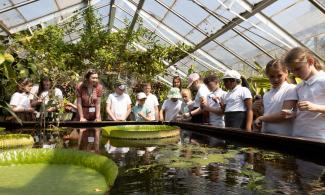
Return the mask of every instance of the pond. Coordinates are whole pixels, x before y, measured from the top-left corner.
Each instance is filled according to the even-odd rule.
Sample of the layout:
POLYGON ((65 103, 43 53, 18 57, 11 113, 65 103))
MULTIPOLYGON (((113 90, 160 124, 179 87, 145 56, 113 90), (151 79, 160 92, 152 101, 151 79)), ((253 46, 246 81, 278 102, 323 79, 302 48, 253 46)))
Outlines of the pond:
POLYGON ((119 167, 119 173, 114 185, 110 194, 229 194, 325 194, 325 177, 324 166, 318 165, 312 162, 305 161, 292 156, 272 151, 256 148, 226 140, 223 140, 190 131, 182 130, 180 138, 161 140, 160 142, 148 143, 143 145, 132 142, 121 142, 121 140, 102 140, 105 144, 101 152, 116 162, 119 167))
MULTIPOLYGON (((303 160, 291 155, 274 151, 263 149, 232 141, 218 138, 183 129, 179 137, 149 140, 137 140, 133 141, 127 140, 102 138, 100 146, 100 154, 106 156, 114 161, 118 165, 119 171, 115 183, 111 189, 109 194, 196 194, 200 195, 207 194, 325 194, 325 167, 309 161, 303 160)), ((92 138, 88 139, 87 137, 92 135, 91 130, 89 135, 85 134, 85 138, 82 142, 82 149, 94 152, 95 147, 92 138)), ((76 142, 64 143, 60 138, 55 147, 63 147, 76 148, 76 142)), ((94 189, 101 188, 89 183, 90 187, 86 187, 84 192, 90 189, 93 193, 94 189)), ((83 178, 85 180, 96 176, 92 174, 87 178, 83 178)), ((88 181, 82 181, 86 185, 88 181)), ((65 179, 68 181, 73 177, 65 179)))

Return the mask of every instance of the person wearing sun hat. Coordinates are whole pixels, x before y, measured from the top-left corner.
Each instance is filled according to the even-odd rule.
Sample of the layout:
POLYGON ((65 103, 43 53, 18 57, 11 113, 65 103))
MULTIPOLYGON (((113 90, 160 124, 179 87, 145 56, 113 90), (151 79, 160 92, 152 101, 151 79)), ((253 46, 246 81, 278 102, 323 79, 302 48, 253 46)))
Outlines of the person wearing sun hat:
POLYGON ((244 129, 251 132, 253 118, 252 103, 252 97, 251 93, 248 88, 244 87, 240 85, 241 81, 241 75, 235 70, 230 70, 225 72, 223 79, 224 85, 228 92, 225 97, 224 105, 225 121, 225 126, 228 127, 239 128, 244 129))
POLYGON ((147 98, 146 94, 143 92, 141 92, 136 95, 137 103, 132 109, 132 120, 137 121, 151 121, 151 110, 145 105, 144 105, 147 98))
POLYGON ((125 93, 126 88, 126 84, 120 81, 118 81, 115 85, 115 92, 109 95, 106 102, 107 103, 106 110, 108 114, 108 119, 114 121, 125 121, 128 117, 131 111, 131 100, 129 95, 125 93))
POLYGON ((182 101, 180 100, 182 97, 179 88, 178 88, 175 87, 170 89, 168 95, 166 96, 170 99, 164 101, 164 102, 160 111, 160 120, 163 121, 168 121, 168 122, 172 121, 176 121, 177 116, 181 109, 182 103, 182 101))
POLYGON ((183 117, 186 118, 192 117, 191 122, 197 123, 201 123, 208 122, 204 120, 203 110, 201 108, 201 104, 206 101, 208 96, 210 92, 206 85, 205 85, 201 79, 199 74, 197 73, 191 73, 188 78, 188 82, 189 84, 187 88, 194 89, 192 90, 197 90, 197 93, 195 97, 194 102, 193 109, 187 113, 185 113, 184 112, 183 117))

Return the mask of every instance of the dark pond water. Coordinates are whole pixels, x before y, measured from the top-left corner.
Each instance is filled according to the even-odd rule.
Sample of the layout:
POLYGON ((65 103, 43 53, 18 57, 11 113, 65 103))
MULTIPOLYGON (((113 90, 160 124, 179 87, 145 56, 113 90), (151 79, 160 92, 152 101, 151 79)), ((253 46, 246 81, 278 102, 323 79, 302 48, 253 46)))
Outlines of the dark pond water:
POLYGON ((194 133, 190 131, 182 130, 180 138, 171 138, 157 142, 145 141, 145 144, 115 140, 102 140, 105 144, 101 152, 114 160, 119 165, 119 173, 114 186, 111 190, 111 194, 196 194, 200 195, 205 194, 325 194, 325 178, 324 167, 311 162, 304 161, 288 155, 241 145, 232 142, 194 133))
MULTIPOLYGON (((101 139, 100 150, 101 154, 107 156, 115 161, 119 168, 119 173, 114 186, 109 193, 114 195, 129 194, 191 194, 195 195, 214 194, 318 194, 325 194, 325 167, 314 163, 302 160, 293 156, 236 143, 231 141, 218 139, 210 136, 195 133, 190 131, 182 130, 179 137, 158 140, 130 141, 112 139, 108 140, 101 139)), ((94 143, 89 143, 87 137, 83 141, 82 149, 94 151, 94 143)), ((77 147, 70 142, 68 147, 77 147)))

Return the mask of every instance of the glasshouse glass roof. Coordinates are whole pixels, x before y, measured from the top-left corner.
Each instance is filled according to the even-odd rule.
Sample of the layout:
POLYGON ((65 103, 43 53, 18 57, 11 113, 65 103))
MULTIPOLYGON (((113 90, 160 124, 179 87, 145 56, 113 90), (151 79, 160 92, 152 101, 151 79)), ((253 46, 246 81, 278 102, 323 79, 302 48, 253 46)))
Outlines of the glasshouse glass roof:
MULTIPOLYGON (((250 75, 256 74, 257 66, 264 65, 273 58, 280 56, 289 49, 296 46, 308 47, 320 59, 325 59, 325 0, 210 0, 74 0, 0 0, 0 35, 5 36, 24 30, 29 30, 32 34, 34 29, 45 27, 49 25, 64 23, 67 19, 77 15, 89 6, 94 6, 96 12, 106 26, 116 30, 127 26, 127 21, 136 23, 133 28, 137 28, 140 19, 144 27, 156 34, 159 42, 168 45, 174 45, 178 43, 184 43, 194 47, 193 51, 173 65, 167 64, 171 73, 184 77, 192 64, 196 64, 196 69, 200 71, 211 70, 217 70, 223 72, 228 69, 235 69, 250 75)), ((82 27, 66 35, 66 41, 77 41, 82 27)), ((167 82, 171 80, 170 76, 161 75, 158 78, 167 82)))

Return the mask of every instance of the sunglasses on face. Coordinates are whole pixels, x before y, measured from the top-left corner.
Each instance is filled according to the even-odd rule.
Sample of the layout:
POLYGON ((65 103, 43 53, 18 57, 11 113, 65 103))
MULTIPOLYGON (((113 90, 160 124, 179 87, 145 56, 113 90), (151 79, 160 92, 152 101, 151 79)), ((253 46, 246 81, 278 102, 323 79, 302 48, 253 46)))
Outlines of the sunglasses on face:
POLYGON ((232 78, 225 78, 227 79, 223 79, 224 83, 229 82, 235 82, 236 80, 232 78))

